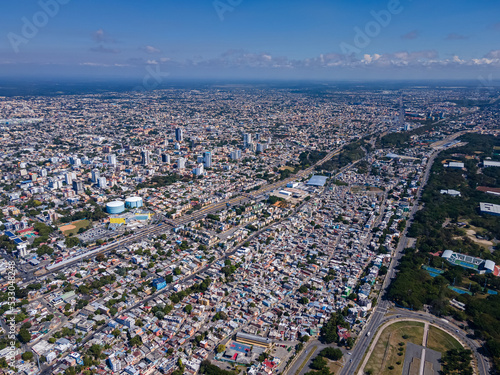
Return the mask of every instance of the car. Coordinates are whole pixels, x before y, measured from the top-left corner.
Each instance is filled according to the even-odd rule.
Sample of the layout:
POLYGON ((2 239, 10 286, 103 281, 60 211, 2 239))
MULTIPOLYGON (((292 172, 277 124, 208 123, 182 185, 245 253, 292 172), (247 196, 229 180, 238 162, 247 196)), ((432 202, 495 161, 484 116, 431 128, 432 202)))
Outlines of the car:
POLYGON ((351 358, 349 362, 352 362, 352 360, 351 358))
POLYGON ((352 353, 350 352, 347 353, 348 355, 352 355, 352 353))

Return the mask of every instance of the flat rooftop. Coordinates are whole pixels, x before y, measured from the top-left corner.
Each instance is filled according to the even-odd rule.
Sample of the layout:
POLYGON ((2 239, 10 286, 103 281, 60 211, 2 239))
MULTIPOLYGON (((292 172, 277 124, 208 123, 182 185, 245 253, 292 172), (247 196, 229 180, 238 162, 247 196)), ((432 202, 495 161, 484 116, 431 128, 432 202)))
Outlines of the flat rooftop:
POLYGON ((496 215, 500 215, 500 205, 498 205, 490 203, 480 202, 480 211, 482 212, 491 214, 496 215))
POLYGON ((324 186, 326 183, 328 177, 324 176, 317 176, 315 175, 311 177, 311 178, 306 184, 306 185, 313 186, 324 186))

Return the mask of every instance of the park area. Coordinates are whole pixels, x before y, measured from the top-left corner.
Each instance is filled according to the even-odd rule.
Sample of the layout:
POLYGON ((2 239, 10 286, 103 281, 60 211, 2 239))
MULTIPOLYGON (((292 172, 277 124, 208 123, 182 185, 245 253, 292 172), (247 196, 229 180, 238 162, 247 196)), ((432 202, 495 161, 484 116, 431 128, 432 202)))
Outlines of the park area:
POLYGON ((450 335, 442 330, 433 326, 430 326, 428 336, 427 343, 427 347, 431 349, 439 352, 444 353, 449 350, 454 349, 462 349, 462 345, 454 338, 450 335))
MULTIPOLYGON (((416 348, 413 344, 421 347, 423 341, 424 329, 424 323, 404 321, 392 324, 384 329, 365 367, 365 373, 372 375, 388 375, 401 374, 405 365, 406 352, 409 346, 416 348)), ((436 352, 434 357, 439 358, 439 353, 442 354, 454 349, 463 349, 461 344, 448 333, 430 324, 427 337, 426 348, 430 349, 436 352)), ((417 354, 410 352, 410 357, 420 358, 420 350, 417 354)), ((407 365, 405 371, 409 371, 407 365)), ((429 361, 431 356, 429 350, 429 361)), ((434 368, 439 366, 435 364, 434 368)))
POLYGON ((406 321, 395 323, 385 328, 380 337, 365 367, 365 372, 375 375, 401 374, 403 368, 406 345, 409 342, 418 345, 422 344, 424 329, 424 324, 419 322, 411 322, 406 321))
POLYGON ((90 222, 89 220, 84 219, 82 220, 78 220, 70 223, 63 226, 59 227, 59 229, 65 236, 69 236, 71 234, 75 235, 78 234, 78 233, 81 228, 85 228, 89 226, 90 222))

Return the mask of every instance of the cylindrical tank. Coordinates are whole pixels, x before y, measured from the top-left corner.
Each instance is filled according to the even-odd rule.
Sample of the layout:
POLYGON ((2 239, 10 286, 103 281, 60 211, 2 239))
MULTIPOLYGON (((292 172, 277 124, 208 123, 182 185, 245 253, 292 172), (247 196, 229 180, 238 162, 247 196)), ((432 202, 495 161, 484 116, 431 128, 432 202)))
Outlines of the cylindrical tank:
POLYGON ((106 211, 111 214, 117 214, 121 213, 125 211, 125 207, 124 202, 120 201, 113 201, 106 204, 106 211))
POLYGON ((133 197, 128 197, 125 201, 125 206, 128 208, 135 208, 142 207, 143 205, 143 201, 141 197, 135 196, 131 196, 133 197))

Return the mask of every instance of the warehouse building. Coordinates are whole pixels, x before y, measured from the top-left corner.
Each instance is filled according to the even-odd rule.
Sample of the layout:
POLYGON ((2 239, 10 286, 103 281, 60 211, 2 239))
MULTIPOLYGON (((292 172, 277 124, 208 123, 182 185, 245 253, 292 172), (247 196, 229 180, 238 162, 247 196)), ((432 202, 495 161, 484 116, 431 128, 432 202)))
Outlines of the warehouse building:
POLYGON ((481 213, 484 213, 496 216, 500 216, 500 205, 490 203, 480 202, 480 209, 481 213))
POLYGON ((242 332, 238 332, 236 338, 237 342, 239 342, 245 344, 257 346, 266 348, 267 349, 271 347, 272 345, 272 340, 270 339, 255 335, 244 333, 242 332))
POLYGON ((313 175, 310 180, 306 183, 309 186, 314 186, 321 187, 325 185, 327 180, 327 177, 325 176, 321 176, 313 175))
POLYGON ((485 160, 484 162, 483 160, 483 166, 486 167, 500 167, 500 162, 498 161, 485 160))

